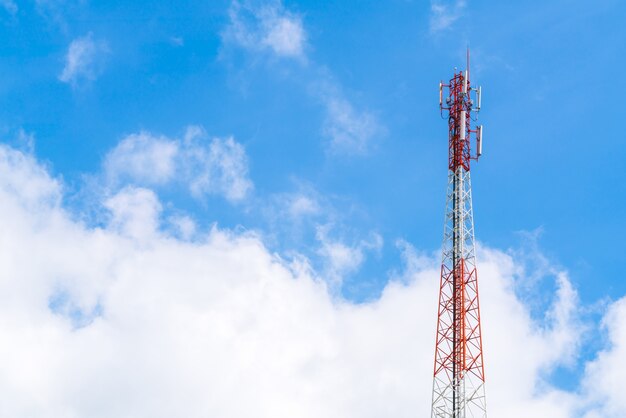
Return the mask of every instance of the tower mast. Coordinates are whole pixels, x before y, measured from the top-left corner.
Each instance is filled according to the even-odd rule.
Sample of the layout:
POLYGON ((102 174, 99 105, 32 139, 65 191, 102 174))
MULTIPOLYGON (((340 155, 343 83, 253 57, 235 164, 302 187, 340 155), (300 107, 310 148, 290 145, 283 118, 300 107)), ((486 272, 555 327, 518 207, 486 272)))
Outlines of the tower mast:
POLYGON ((481 88, 471 88, 469 77, 469 53, 468 49, 466 71, 456 71, 448 84, 440 83, 440 110, 448 115, 449 140, 448 153, 448 183, 443 245, 434 370, 431 418, 486 418, 485 382, 476 263, 470 173, 470 160, 477 160, 482 153, 482 126, 471 129, 472 112, 478 113, 481 105, 481 88), (476 140, 476 151, 473 155, 469 138, 473 135, 476 140))

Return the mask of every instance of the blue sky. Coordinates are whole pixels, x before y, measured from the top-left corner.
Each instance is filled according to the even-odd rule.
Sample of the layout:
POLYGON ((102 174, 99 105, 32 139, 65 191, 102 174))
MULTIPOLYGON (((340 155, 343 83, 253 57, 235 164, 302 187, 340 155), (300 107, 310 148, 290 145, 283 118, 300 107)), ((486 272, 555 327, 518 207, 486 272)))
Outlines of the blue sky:
MULTIPOLYGON (((438 110, 438 82, 450 78, 455 67, 464 68, 466 46, 471 48, 473 82, 483 87, 483 106, 479 119, 485 127, 484 156, 472 168, 476 236, 482 246, 500 249, 524 265, 528 272, 566 270, 596 333, 606 305, 626 295, 619 238, 626 233, 625 195, 626 151, 621 94, 626 88, 623 75, 626 5, 618 0, 501 2, 473 0, 439 1, 225 1, 151 2, 44 0, 29 2, 0 0, 0 137, 5 144, 32 154, 63 186, 63 208, 92 228, 112 221, 101 203, 127 185, 154 190, 164 215, 182 237, 188 232, 178 220, 192 221, 194 231, 209 231, 213 225, 235 231, 256 231, 269 251, 289 259, 295 254, 305 257, 343 299, 358 303, 378 300, 385 286, 403 270, 405 241, 427 257, 436 257, 442 237, 447 165, 447 127, 438 110)), ((554 299, 555 281, 543 279, 515 290, 533 314, 541 318, 554 299)), ((591 342, 581 349, 581 361, 555 377, 557 385, 572 388, 571 374, 580 375, 599 348, 591 342)), ((105 206, 112 211, 126 201, 113 198, 105 206)))
MULTIPOLYGON (((475 213, 479 241, 502 248, 520 246, 519 231, 541 230, 539 245, 570 270, 584 300, 625 294, 624 282, 617 279, 621 257, 614 249, 615 237, 626 230, 624 211, 617 210, 623 200, 624 142, 620 133, 620 105, 610 99, 625 87, 619 74, 623 58, 618 52, 626 37, 620 25, 625 7, 616 1, 600 1, 589 7, 585 2, 449 3, 444 17, 435 15, 428 3, 407 1, 338 3, 332 2, 287 2, 284 7, 300 19, 306 33, 301 57, 276 56, 269 50, 250 50, 223 40, 229 17, 229 2, 170 2, 35 3, 16 4, 18 11, 2 10, 2 131, 7 143, 20 129, 36 137, 36 153, 72 186, 81 188, 84 174, 97 172, 106 152, 124 136, 139 130, 179 137, 188 124, 202 125, 210 135, 233 136, 246 147, 257 199, 306 187, 331 198, 339 213, 355 212, 340 221, 349 229, 378 231, 385 241, 381 256, 347 282, 347 292, 367 297, 349 286, 376 279, 397 262, 393 240, 403 238, 423 249, 436 249, 440 241, 445 182, 445 123, 437 117, 437 81, 450 77, 454 66, 462 67, 465 47, 471 46, 474 80, 484 86, 485 107, 481 117, 486 129, 485 158, 474 167, 475 213), (324 129, 324 101, 314 90, 332 89, 358 111, 370 114, 378 126, 370 136, 367 152, 329 152, 324 129), (87 36, 99 46, 92 76, 79 79, 74 86, 59 80, 70 41, 87 36)), ((217 196, 203 202, 191 201, 176 190, 167 190, 167 200, 197 215, 203 222, 260 229, 269 226, 249 207, 224 205, 217 196)), ((296 245, 310 246, 306 237, 296 245)))

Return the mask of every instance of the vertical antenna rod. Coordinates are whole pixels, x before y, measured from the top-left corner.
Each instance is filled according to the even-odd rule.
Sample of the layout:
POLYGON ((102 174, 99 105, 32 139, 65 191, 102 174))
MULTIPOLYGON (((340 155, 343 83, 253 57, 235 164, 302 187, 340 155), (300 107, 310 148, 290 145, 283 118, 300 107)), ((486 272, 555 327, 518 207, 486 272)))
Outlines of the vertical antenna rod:
POLYGON ((472 129, 472 112, 479 113, 481 100, 481 88, 472 88, 469 79, 469 48, 467 54, 467 70, 456 72, 448 84, 440 83, 440 110, 448 112, 448 185, 443 245, 434 370, 431 418, 486 418, 485 382, 474 236, 470 173, 470 160, 477 160, 482 153, 482 126, 472 129), (472 154, 470 143, 472 134, 476 141, 476 153, 472 154))

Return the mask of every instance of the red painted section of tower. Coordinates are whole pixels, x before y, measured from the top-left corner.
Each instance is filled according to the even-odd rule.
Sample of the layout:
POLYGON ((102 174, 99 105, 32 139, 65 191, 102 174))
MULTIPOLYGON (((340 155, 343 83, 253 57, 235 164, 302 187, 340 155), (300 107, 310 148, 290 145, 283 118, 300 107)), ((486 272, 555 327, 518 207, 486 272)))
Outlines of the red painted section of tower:
POLYGON ((462 379, 466 373, 471 373, 484 382, 484 365, 482 359, 482 342, 477 277, 476 268, 467 269, 465 260, 461 259, 456 268, 451 270, 442 264, 437 332, 434 374, 446 373, 451 381, 455 378, 462 379), (447 313, 455 320, 451 323, 445 319, 447 313), (448 347, 456 345, 451 351, 448 347), (456 344, 452 343, 456 340, 456 344))
MULTIPOLYGON (((442 86, 449 88, 451 102, 449 107, 444 109, 449 110, 450 117, 448 121, 449 129, 449 170, 454 171, 457 167, 462 166, 465 170, 469 171, 471 158, 470 153, 470 113, 468 110, 468 104, 464 97, 463 88, 464 90, 465 76, 463 72, 459 72, 450 80, 450 84, 442 86), (461 131, 463 125, 466 131, 465 139, 461 139, 461 131), (462 111, 465 111, 465 123, 461 124, 462 111)), ((468 80, 467 89, 469 89, 470 85, 468 80)))

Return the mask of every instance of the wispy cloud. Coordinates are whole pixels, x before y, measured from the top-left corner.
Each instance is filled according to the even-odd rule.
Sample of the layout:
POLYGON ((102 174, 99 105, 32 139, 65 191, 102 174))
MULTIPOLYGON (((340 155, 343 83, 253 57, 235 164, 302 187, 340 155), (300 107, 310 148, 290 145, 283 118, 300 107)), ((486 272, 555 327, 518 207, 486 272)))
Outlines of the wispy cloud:
POLYGON ((50 24, 57 27, 65 33, 70 32, 70 26, 67 20, 67 18, 73 15, 77 11, 81 10, 87 3, 81 0, 35 0, 34 2, 36 11, 50 24))
POLYGON ((248 176, 248 161, 244 147, 232 138, 215 138, 209 139, 202 128, 190 125, 182 139, 173 139, 144 132, 129 135, 107 154, 104 163, 105 176, 109 186, 115 187, 126 184, 132 184, 142 186, 160 186, 176 182, 185 184, 191 194, 200 200, 207 195, 221 195, 232 202, 240 201, 246 198, 254 187, 248 176))
POLYGON ((333 155, 364 155, 371 150, 375 139, 382 136, 385 132, 383 125, 373 113, 362 109, 347 98, 342 89, 326 68, 313 62, 306 54, 306 44, 308 37, 301 16, 286 9, 281 0, 275 0, 265 3, 235 0, 231 4, 229 11, 229 23, 222 35, 226 45, 239 47, 254 53, 267 52, 273 57, 294 59, 313 70, 306 75, 309 94, 325 108, 325 119, 321 130, 322 136, 328 139, 326 150, 333 155))
POLYGON ((434 34, 449 29, 461 17, 466 7, 466 0, 432 0, 431 3, 430 28, 430 32, 434 34))
POLYGON ((244 48, 257 51, 268 50, 280 57, 303 59, 305 55, 304 51, 306 40, 306 34, 303 27, 301 17, 286 10, 280 0, 276 0, 262 4, 254 3, 250 1, 232 1, 229 11, 230 22, 223 34, 224 40, 244 48))
POLYGON ((190 180, 190 191, 195 197, 200 197, 206 194, 221 194, 231 201, 239 201, 247 197, 253 186, 248 176, 248 159, 244 147, 231 137, 223 139, 214 137, 208 146, 203 146, 201 141, 206 137, 203 131, 194 126, 187 131, 183 145, 183 169, 190 180))
POLYGON ((380 124, 376 117, 372 113, 365 111, 357 111, 349 101, 339 93, 335 92, 327 95, 322 95, 322 99, 326 109, 326 120, 324 124, 323 132, 329 139, 329 144, 328 149, 331 153, 338 154, 351 154, 362 155, 370 151, 373 145, 373 140, 383 134, 385 130, 380 124))
POLYGON ((102 73, 104 56, 109 50, 106 42, 99 40, 95 40, 91 32, 86 35, 75 39, 70 43, 65 59, 65 65, 59 77, 60 80, 75 86, 83 82, 93 81, 102 73))
POLYGON ((15 16, 17 13, 19 9, 16 3, 12 0, 0 0, 0 7, 5 8, 6 12, 13 16, 15 16))
POLYGON ((179 47, 183 47, 185 43, 184 38, 181 36, 173 36, 169 38, 170 42, 173 46, 179 47))
POLYGON ((362 239, 352 245, 339 239, 331 237, 332 229, 333 229, 331 224, 317 226, 316 237, 320 245, 317 252, 322 258, 324 266, 324 275, 333 288, 339 287, 345 277, 358 271, 366 257, 365 252, 378 252, 382 249, 383 243, 383 237, 373 231, 367 239, 362 239))

